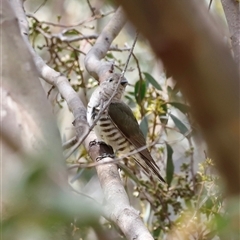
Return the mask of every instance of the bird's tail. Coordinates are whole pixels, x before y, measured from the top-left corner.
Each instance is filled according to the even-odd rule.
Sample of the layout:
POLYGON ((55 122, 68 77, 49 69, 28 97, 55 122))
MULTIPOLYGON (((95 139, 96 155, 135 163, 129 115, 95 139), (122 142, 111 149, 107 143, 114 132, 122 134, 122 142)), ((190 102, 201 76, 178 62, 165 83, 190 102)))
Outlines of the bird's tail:
POLYGON ((147 175, 151 175, 151 173, 154 173, 160 181, 166 183, 166 182, 162 176, 160 174, 160 170, 159 168, 153 159, 151 157, 151 160, 147 159, 143 156, 139 154, 136 154, 139 156, 133 156, 137 164, 143 169, 146 174, 147 175))

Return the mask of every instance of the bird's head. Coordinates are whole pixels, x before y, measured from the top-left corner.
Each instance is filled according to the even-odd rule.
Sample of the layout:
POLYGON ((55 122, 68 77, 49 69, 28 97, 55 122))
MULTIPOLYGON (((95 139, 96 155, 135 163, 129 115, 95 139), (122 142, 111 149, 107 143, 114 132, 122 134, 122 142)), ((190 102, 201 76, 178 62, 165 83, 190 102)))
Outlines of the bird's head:
POLYGON ((120 80, 120 78, 121 75, 117 73, 113 73, 113 74, 100 84, 101 92, 103 98, 108 99, 112 96, 115 90, 117 89, 116 95, 113 97, 112 102, 117 101, 119 101, 121 98, 128 83, 128 81, 123 76, 120 80), (120 84, 119 82, 120 81, 120 84))

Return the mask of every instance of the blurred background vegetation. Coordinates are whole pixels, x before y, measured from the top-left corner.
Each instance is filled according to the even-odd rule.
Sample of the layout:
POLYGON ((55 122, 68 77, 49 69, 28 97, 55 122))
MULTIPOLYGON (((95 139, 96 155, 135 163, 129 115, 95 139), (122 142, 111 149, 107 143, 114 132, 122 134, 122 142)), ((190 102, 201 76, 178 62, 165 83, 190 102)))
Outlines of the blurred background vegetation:
MULTIPOLYGON (((161 173, 165 178, 168 184, 167 189, 156 179, 149 179, 137 173, 120 171, 127 192, 132 206, 141 212, 143 220, 155 239, 237 239, 235 233, 228 233, 228 213, 225 208, 221 181, 215 168, 214 159, 210 159, 204 142, 195 121, 189 113, 190 108, 173 80, 153 54, 146 40, 139 36, 125 76, 130 83, 126 90, 124 101, 130 105, 148 142, 153 157, 161 168, 161 173)), ((108 239, 124 239, 120 231, 110 222, 102 217, 99 206, 105 201, 94 168, 79 168, 79 164, 92 162, 85 149, 81 146, 66 162, 69 188, 74 194, 70 202, 67 194, 55 192, 45 180, 48 163, 40 164, 30 162, 21 181, 10 187, 8 193, 11 209, 7 209, 8 214, 3 215, 4 239, 83 239, 87 240, 108 239), (29 201, 28 196, 32 195, 29 201)), ((25 8, 29 23, 30 31, 30 41, 36 51, 47 63, 51 67, 65 75, 86 106, 90 96, 98 83, 86 72, 83 61, 86 54, 93 44, 103 28, 113 15, 115 9, 109 3, 95 0, 75 0, 41 1, 25 1, 25 8)), ((53 87, 42 81, 43 86, 48 98, 51 102, 63 143, 74 136, 75 132, 72 126, 73 117, 62 97, 53 87)), ((128 24, 115 40, 104 61, 114 62, 115 66, 120 72, 123 68, 135 35, 135 30, 132 25, 128 24)), ((221 25, 226 28, 224 16, 220 1, 205 1, 209 5, 209 11, 216 16, 221 25)))

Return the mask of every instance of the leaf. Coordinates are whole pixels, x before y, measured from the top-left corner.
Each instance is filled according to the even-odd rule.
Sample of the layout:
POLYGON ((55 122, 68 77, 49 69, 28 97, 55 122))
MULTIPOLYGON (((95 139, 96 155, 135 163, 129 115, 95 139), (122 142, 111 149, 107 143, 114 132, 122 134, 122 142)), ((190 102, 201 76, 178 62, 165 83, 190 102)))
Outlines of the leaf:
POLYGON ((166 125, 168 121, 167 112, 168 111, 167 106, 166 104, 162 104, 162 107, 164 111, 164 113, 161 113, 159 117, 160 117, 161 124, 162 123, 166 125))
POLYGON ((115 58, 114 57, 112 53, 110 52, 108 53, 107 53, 106 57, 110 58, 111 59, 115 58))
POLYGON ((161 228, 159 227, 157 227, 157 228, 153 230, 153 235, 154 239, 158 239, 158 237, 159 237, 161 232, 161 228))
POLYGON ((169 114, 177 128, 179 129, 180 133, 182 133, 184 135, 188 132, 188 128, 175 116, 171 114, 169 114))
POLYGON ((148 117, 146 114, 141 121, 140 125, 139 125, 141 130, 143 134, 145 139, 146 139, 148 132, 148 117))
POLYGON ((122 163, 118 163, 118 164, 122 171, 123 170, 125 174, 125 175, 133 180, 136 184, 141 185, 142 185, 142 181, 130 170, 127 166, 122 163))
POLYGON ((146 81, 147 81, 154 87, 158 90, 162 90, 162 89, 158 82, 148 73, 147 72, 143 72, 144 76, 145 74, 146 81))
POLYGON ((80 33, 75 29, 71 29, 66 32, 63 34, 66 36, 78 35, 80 33))
POLYGON ((185 114, 189 112, 190 111, 190 107, 188 105, 176 102, 168 102, 168 104, 169 104, 181 111, 181 112, 185 114))
POLYGON ((206 208, 204 208, 206 216, 207 216, 208 219, 209 217, 209 216, 212 212, 214 205, 214 203, 210 197, 206 200, 205 206, 204 207, 206 208))
POLYGON ((133 100, 134 99, 130 96, 126 95, 124 97, 130 101, 132 102, 133 100))
POLYGON ((57 22, 59 23, 62 17, 63 16, 58 15, 57 18, 57 22))
POLYGON ((146 92, 146 82, 144 81, 140 81, 140 80, 136 82, 134 91, 135 97, 136 100, 139 105, 140 105, 145 96, 146 92))
POLYGON ((166 175, 167 183, 169 187, 171 183, 173 178, 174 170, 174 166, 172 157, 173 153, 173 150, 171 146, 166 143, 167 151, 167 160, 166 175))

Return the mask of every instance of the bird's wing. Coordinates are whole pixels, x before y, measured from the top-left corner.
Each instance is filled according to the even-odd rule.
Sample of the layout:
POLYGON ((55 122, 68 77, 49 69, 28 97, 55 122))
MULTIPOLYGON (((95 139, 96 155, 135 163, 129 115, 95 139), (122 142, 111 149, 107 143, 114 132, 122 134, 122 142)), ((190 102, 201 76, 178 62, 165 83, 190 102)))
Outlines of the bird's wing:
MULTIPOLYGON (((139 125, 129 106, 122 102, 114 102, 109 105, 108 113, 113 123, 123 135, 127 138, 130 143, 134 145, 136 149, 146 146, 146 142, 144 136, 139 127, 139 125)), ((152 158, 147 148, 143 150, 139 151, 139 154, 144 158, 142 159, 146 159, 146 163, 155 173, 162 181, 164 181, 160 175, 159 172, 159 168, 155 162, 152 158)))

